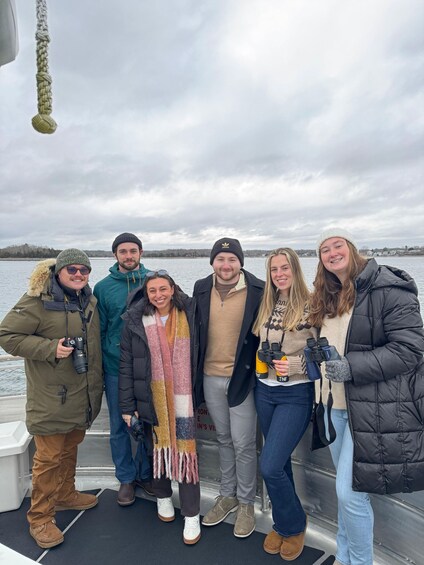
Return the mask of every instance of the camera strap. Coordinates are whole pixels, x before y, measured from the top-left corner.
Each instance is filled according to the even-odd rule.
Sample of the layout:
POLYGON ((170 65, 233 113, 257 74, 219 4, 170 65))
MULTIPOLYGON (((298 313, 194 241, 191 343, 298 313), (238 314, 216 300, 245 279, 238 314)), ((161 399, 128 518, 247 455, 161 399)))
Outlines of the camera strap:
POLYGON ((66 296, 64 298, 65 320, 65 336, 67 340, 70 337, 69 334, 68 312, 68 300, 66 296))

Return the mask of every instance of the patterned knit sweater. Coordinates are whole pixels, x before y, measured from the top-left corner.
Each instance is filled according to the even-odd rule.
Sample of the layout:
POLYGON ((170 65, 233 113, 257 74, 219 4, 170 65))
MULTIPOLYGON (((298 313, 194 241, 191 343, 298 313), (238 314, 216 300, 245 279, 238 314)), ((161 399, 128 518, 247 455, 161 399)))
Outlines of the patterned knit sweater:
MULTIPOLYGON (((286 355, 289 362, 289 381, 281 383, 276 380, 275 369, 269 368, 268 378, 261 381, 265 384, 272 386, 280 385, 283 386, 288 386, 299 383, 309 381, 306 372, 306 368, 303 351, 306 346, 306 340, 311 337, 316 338, 317 334, 316 328, 311 328, 304 319, 295 330, 285 332, 281 348, 286 355)), ((260 333, 260 346, 268 338, 269 344, 281 341, 283 334, 283 319, 286 306, 286 302, 279 298, 269 319, 261 328, 260 333)))

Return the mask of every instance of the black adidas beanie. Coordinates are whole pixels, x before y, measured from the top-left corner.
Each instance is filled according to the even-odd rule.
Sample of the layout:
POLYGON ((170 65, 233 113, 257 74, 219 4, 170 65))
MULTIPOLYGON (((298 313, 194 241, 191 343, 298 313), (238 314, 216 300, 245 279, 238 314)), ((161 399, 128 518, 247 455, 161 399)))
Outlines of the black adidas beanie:
POLYGON ((210 264, 212 264, 215 258, 219 253, 224 252, 232 253, 237 256, 243 268, 244 263, 244 256, 240 242, 236 239, 228 238, 221 238, 215 242, 212 248, 210 256, 210 264))

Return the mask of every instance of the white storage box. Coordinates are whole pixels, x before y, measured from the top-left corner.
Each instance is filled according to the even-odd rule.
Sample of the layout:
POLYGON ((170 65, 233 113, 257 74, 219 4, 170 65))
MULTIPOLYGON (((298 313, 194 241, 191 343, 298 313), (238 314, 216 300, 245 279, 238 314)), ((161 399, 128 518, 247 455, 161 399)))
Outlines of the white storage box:
POLYGON ((20 507, 30 484, 28 445, 33 437, 28 432, 25 423, 21 421, 12 422, 0 424, 0 512, 8 511, 16 509, 20 507))

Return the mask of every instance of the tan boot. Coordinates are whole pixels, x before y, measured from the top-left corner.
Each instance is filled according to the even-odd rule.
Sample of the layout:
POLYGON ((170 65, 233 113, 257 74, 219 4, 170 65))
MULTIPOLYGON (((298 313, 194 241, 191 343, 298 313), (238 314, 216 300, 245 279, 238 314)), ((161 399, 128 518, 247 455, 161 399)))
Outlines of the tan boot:
POLYGON ((75 491, 72 496, 65 500, 56 501, 55 511, 70 510, 86 510, 91 508, 97 505, 98 501, 97 496, 90 494, 82 493, 78 491, 75 491))
POLYGON ((30 527, 30 534, 35 540, 39 547, 44 548, 50 548, 56 546, 60 544, 64 541, 64 536, 60 529, 55 525, 56 523, 54 519, 46 523, 39 526, 30 527))
POLYGON ((280 535, 274 530, 270 531, 264 540, 263 547, 264 551, 270 554, 276 554, 280 553, 281 548, 284 538, 280 535))
POLYGON ((303 532, 297 535, 283 538, 283 542, 281 546, 280 553, 281 558, 286 561, 292 561, 299 557, 302 552, 304 547, 306 528, 303 532))

